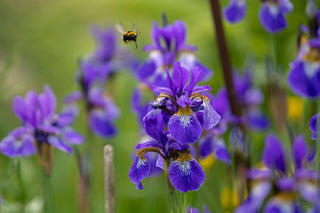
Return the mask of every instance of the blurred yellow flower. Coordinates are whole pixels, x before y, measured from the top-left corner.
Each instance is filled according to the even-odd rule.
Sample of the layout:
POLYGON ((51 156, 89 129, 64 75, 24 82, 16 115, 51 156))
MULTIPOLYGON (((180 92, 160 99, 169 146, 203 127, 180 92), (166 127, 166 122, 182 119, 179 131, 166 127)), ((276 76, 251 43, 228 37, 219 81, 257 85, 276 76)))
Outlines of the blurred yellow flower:
POLYGON ((199 162, 204 171, 206 171, 213 166, 215 161, 215 156, 214 158, 213 154, 210 154, 209 156, 203 159, 200 159, 199 162))
POLYGON ((289 96, 287 99, 288 111, 288 115, 289 119, 295 120, 299 120, 302 116, 303 112, 303 102, 301 98, 296 96, 289 96))
POLYGON ((227 186, 221 191, 220 195, 221 199, 221 204, 224 209, 227 209, 231 207, 237 207, 239 204, 239 199, 237 193, 235 189, 229 189, 231 188, 227 186))

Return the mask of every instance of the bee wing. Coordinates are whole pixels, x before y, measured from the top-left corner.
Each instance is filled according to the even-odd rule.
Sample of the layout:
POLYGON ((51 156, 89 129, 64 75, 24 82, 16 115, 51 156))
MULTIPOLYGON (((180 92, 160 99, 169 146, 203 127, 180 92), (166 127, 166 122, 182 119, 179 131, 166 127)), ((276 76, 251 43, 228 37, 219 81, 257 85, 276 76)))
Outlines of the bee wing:
POLYGON ((136 27, 134 23, 132 24, 133 26, 133 32, 136 33, 136 27))
POLYGON ((119 24, 116 24, 116 28, 119 32, 123 34, 124 32, 125 34, 125 31, 123 26, 120 22, 119 24))

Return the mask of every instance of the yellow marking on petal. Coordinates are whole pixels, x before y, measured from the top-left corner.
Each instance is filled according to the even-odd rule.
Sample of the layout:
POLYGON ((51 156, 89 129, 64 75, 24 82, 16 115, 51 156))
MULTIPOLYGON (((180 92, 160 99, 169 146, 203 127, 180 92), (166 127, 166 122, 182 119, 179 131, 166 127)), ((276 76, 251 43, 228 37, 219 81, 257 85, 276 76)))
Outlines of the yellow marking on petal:
POLYGON ((235 207, 239 205, 239 199, 235 189, 232 190, 228 187, 226 187, 221 191, 220 196, 221 200, 221 204, 224 209, 227 209, 231 207, 235 207))
POLYGON ((288 112, 288 117, 291 119, 296 120, 300 120, 302 116, 303 112, 303 103, 301 98, 294 96, 290 96, 287 98, 288 112))
POLYGON ((296 199, 296 193, 292 192, 280 192, 274 197, 277 197, 275 198, 285 202, 288 201, 286 202, 290 202, 296 199))
POLYGON ((188 104, 187 106, 183 108, 181 107, 179 107, 179 109, 177 113, 176 114, 180 116, 189 115, 193 114, 193 112, 190 106, 188 104))
POLYGON ((193 157, 190 153, 189 151, 185 150, 183 151, 178 151, 176 152, 180 155, 179 156, 177 159, 178 161, 183 162, 191 160, 193 157))
POLYGON ((304 61, 313 62, 319 62, 320 58, 320 50, 317 48, 313 48, 311 46, 308 52, 303 58, 304 61))
POLYGON ((211 168, 212 168, 215 162, 215 158, 211 153, 209 156, 203 159, 200 159, 199 162, 203 170, 206 171, 211 168))

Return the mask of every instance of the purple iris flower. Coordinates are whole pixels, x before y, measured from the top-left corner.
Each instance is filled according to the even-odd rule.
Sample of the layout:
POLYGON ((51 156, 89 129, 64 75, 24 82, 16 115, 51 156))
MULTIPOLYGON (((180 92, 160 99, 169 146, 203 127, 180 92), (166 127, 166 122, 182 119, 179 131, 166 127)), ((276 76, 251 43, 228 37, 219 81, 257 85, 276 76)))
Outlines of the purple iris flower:
POLYGON ((99 87, 91 87, 86 98, 81 92, 77 91, 72 93, 65 98, 65 102, 72 105, 77 101, 81 100, 85 100, 88 112, 88 123, 92 131, 96 134, 101 137, 106 138, 113 136, 117 133, 117 131, 113 123, 118 118, 120 113, 118 109, 109 96, 105 94, 104 90, 99 87))
POLYGON ((80 134, 73 130, 71 126, 76 115, 72 108, 67 107, 60 113, 55 113, 56 103, 56 99, 54 94, 49 86, 44 86, 44 93, 38 94, 32 90, 28 92, 25 98, 18 96, 15 97, 13 103, 13 109, 16 115, 20 118, 22 125, 8 134, 8 136, 1 141, 0 146, 2 153, 11 157, 20 156, 29 156, 34 154, 38 151, 40 155, 43 146, 53 146, 69 154, 72 149, 68 144, 80 144, 83 142, 83 138, 80 134))
POLYGON ((316 140, 317 139, 318 127, 318 120, 317 122, 319 114, 318 112, 317 114, 312 117, 309 123, 309 127, 313 134, 312 135, 312 139, 316 140))
POLYGON ((245 16, 247 6, 245 0, 230 0, 229 3, 225 9, 224 7, 224 15, 227 21, 231 23, 236 23, 241 21, 245 16))
POLYGON ((261 104, 263 103, 264 97, 261 91, 254 87, 253 84, 252 75, 250 71, 246 71, 243 76, 234 73, 234 82, 236 93, 242 107, 244 113, 243 118, 237 118, 233 115, 232 115, 230 107, 226 89, 224 88, 220 89, 216 96, 213 100, 213 104, 218 113, 222 116, 222 120, 228 123, 230 122, 234 123, 245 122, 252 130, 263 131, 269 128, 270 122, 268 118, 260 109, 261 104))
MULTIPOLYGON (((170 133, 175 140, 181 144, 194 143, 200 139, 203 129, 209 129, 215 126, 220 121, 220 116, 213 108, 208 97, 200 94, 199 93, 211 90, 209 86, 195 86, 201 78, 202 71, 198 66, 193 70, 189 82, 189 72, 177 62, 174 65, 172 76, 171 77, 167 68, 167 72, 166 87, 152 87, 152 90, 159 95, 158 96, 153 104, 154 110, 160 109, 167 113, 170 117, 168 121, 168 128, 170 133)), ((148 121, 148 115, 143 120, 148 121)), ((146 129, 150 127, 145 126, 146 129)))
POLYGON ((136 146, 137 151, 137 155, 129 172, 129 178, 133 183, 137 184, 136 189, 143 189, 141 181, 149 175, 154 164, 146 155, 150 153, 150 152, 159 155, 155 164, 158 167, 168 172, 164 173, 167 174, 171 184, 178 190, 184 192, 198 190, 205 179, 204 173, 200 165, 186 149, 190 148, 186 145, 182 145, 173 140, 168 131, 165 131, 165 121, 160 109, 156 111, 150 111, 148 124, 154 128, 148 128, 147 132, 151 138, 147 141, 136 146))
POLYGON ((263 0, 262 3, 259 13, 260 20, 263 26, 268 32, 273 33, 277 33, 286 28, 287 24, 286 20, 285 19, 285 15, 291 12, 293 8, 293 6, 290 0, 263 0))
POLYGON ((197 47, 186 44, 186 27, 183 21, 175 21, 172 25, 168 25, 162 28, 160 28, 156 22, 153 23, 153 27, 151 36, 154 43, 150 45, 145 46, 144 50, 149 53, 149 57, 146 61, 138 71, 137 76, 140 82, 146 83, 148 85, 165 85, 165 77, 166 75, 165 68, 169 68, 171 70, 173 66, 176 61, 180 61, 181 65, 187 68, 187 70, 193 70, 196 66, 200 67, 203 71, 202 80, 206 80, 210 78, 213 72, 200 63, 195 56, 196 48, 197 47))
POLYGON ((318 34, 318 37, 313 39, 308 40, 308 41, 303 43, 300 48, 296 59, 290 64, 290 71, 288 75, 288 81, 291 88, 295 93, 301 96, 308 98, 316 98, 320 96, 320 37, 318 34))
POLYGON ((269 213, 274 212, 304 212, 301 205, 298 201, 298 194, 301 194, 301 199, 310 204, 310 210, 314 209, 319 201, 320 195, 320 191, 317 185, 318 179, 319 181, 318 173, 310 169, 310 167, 314 158, 314 154, 310 151, 306 142, 302 135, 297 136, 294 140, 291 152, 294 163, 294 172, 292 173, 287 171, 291 168, 286 161, 287 157, 285 153, 285 150, 280 140, 275 135, 267 135, 266 142, 263 154, 263 161, 267 168, 259 169, 254 169, 249 172, 248 177, 251 179, 253 184, 252 189, 246 201, 237 208, 237 213, 252 212, 260 212, 263 207, 263 212, 269 213))

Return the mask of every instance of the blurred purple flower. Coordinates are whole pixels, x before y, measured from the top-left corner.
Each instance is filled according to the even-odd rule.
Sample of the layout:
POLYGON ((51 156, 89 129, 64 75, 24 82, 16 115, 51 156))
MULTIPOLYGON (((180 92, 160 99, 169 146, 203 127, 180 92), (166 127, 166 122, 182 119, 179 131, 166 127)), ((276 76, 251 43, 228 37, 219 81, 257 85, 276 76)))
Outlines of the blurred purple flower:
POLYGON ((236 118, 231 112, 227 95, 227 92, 225 88, 220 89, 217 94, 213 101, 213 105, 215 110, 221 115, 224 122, 230 123, 234 123, 245 122, 252 130, 263 131, 269 128, 270 122, 268 118, 260 109, 261 104, 263 103, 264 97, 261 91, 253 86, 252 79, 252 75, 250 71, 246 71, 243 76, 241 76, 234 72, 234 83, 237 96, 242 108, 244 113, 243 118, 236 118))
POLYGON ((274 135, 267 135, 263 156, 263 161, 267 168, 261 169, 253 169, 249 171, 248 176, 252 181, 253 185, 250 193, 246 201, 237 208, 237 213, 252 212, 259 212, 262 208, 264 212, 284 212, 284 208, 289 212, 302 212, 302 207, 300 202, 298 202, 298 194, 300 194, 302 199, 310 204, 310 210, 316 208, 320 198, 320 190, 316 183, 319 181, 318 173, 310 169, 314 156, 310 151, 306 142, 302 135, 297 136, 294 140, 291 152, 292 158, 294 162, 294 173, 288 172, 289 167, 285 150, 280 140, 274 135), (264 206, 263 203, 267 203, 264 206))
POLYGON ((284 16, 292 11, 293 7, 292 3, 288 0, 264 0, 259 11, 259 14, 260 20, 264 28, 270 33, 277 33, 286 28, 287 24, 287 23, 284 16))
POLYGON ((224 15, 227 21, 231 23, 236 23, 241 21, 245 16, 247 6, 245 0, 230 0, 228 5, 224 8, 224 15))
POLYGON ((22 123, 22 126, 10 132, 8 136, 1 141, 0 148, 2 153, 11 157, 20 156, 28 156, 36 153, 36 151, 41 152, 41 148, 44 144, 53 146, 69 154, 72 149, 66 144, 81 144, 83 141, 83 137, 71 128, 75 115, 71 108, 66 108, 60 113, 55 113, 56 101, 54 94, 49 86, 44 86, 44 93, 38 94, 34 90, 29 91, 24 99, 19 96, 15 96, 13 103, 13 109, 15 113, 20 119, 22 123))
POLYGON ((306 42, 302 43, 299 50, 298 54, 296 58, 290 65, 290 71, 288 75, 288 81, 292 91, 301 96, 308 98, 316 98, 320 96, 320 36, 309 40, 305 38, 306 42))

